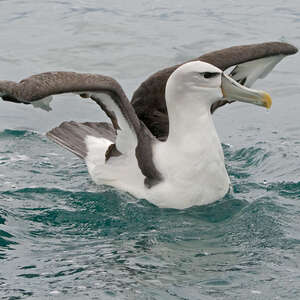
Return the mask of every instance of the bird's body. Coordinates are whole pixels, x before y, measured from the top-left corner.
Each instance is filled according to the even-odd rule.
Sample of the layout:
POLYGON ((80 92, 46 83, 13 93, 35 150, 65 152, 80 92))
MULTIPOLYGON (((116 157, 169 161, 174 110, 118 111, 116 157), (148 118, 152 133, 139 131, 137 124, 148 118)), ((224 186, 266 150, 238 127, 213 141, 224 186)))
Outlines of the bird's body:
POLYGON ((229 186, 229 178, 224 163, 224 157, 222 147, 214 127, 211 116, 208 113, 206 116, 200 117, 189 132, 181 139, 176 141, 172 140, 158 144, 154 152, 154 160, 161 169, 165 180, 160 185, 160 194, 164 194, 163 198, 158 204, 159 206, 179 208, 184 208, 196 205, 202 205, 210 203, 222 198, 228 190, 229 186))
MULTIPOLYGON (((158 140, 151 144, 154 164, 164 179, 149 189, 143 182, 144 177, 140 170, 135 157, 135 143, 123 148, 124 154, 110 159, 107 163, 98 157, 104 157, 105 151, 110 145, 109 140, 87 137, 87 143, 88 151, 86 159, 89 172, 94 181, 99 184, 108 184, 129 192, 138 198, 144 198, 161 207, 169 207, 181 209, 196 205, 201 205, 211 203, 223 197, 228 190, 230 181, 224 163, 224 157, 222 147, 215 128, 210 110, 212 104, 224 97, 221 88, 223 74, 221 70, 209 64, 202 62, 190 62, 176 69, 169 78, 166 87, 166 101, 170 123, 168 138, 163 142, 158 140), (212 78, 206 79, 202 74, 213 74, 212 78)), ((134 141, 134 135, 127 129, 127 137, 129 141, 134 141)))
MULTIPOLYGON (((85 160, 92 179, 98 184, 105 184, 128 192, 139 198, 145 198, 157 206, 181 209, 193 206, 211 203, 223 197, 229 189, 230 180, 225 167, 223 150, 212 119, 212 112, 227 103, 238 101, 250 103, 269 108, 271 104, 271 98, 267 93, 250 89, 250 85, 258 78, 264 78, 284 56, 296 53, 298 49, 288 44, 276 42, 230 48, 210 53, 190 62, 163 70, 152 76, 139 87, 131 104, 120 86, 114 79, 105 76, 70 72, 52 72, 35 75, 17 84, 10 81, 0 81, 0 95, 3 100, 28 104, 32 103, 41 107, 41 99, 52 95, 70 92, 78 94, 85 98, 89 97, 101 107, 112 121, 112 125, 105 123, 87 123, 65 122, 49 132, 47 136, 85 160), (223 72, 226 68, 238 64, 229 76, 223 72)), ((49 111, 49 97, 45 108, 49 111)))
POLYGON ((150 189, 144 185, 144 177, 137 163, 134 151, 122 156, 112 157, 109 161, 105 162, 105 153, 111 142, 105 139, 88 136, 86 140, 88 151, 87 155, 85 159, 89 173, 94 182, 98 184, 106 184, 128 192, 138 198, 143 198, 148 200, 159 207, 169 207, 181 209, 196 205, 202 205, 210 203, 222 198, 228 190, 230 181, 224 163, 224 157, 222 147, 214 126, 210 113, 202 118, 198 119, 192 130, 176 142, 172 140, 164 142, 157 141, 153 146, 153 159, 155 164, 162 174, 164 180, 150 189))

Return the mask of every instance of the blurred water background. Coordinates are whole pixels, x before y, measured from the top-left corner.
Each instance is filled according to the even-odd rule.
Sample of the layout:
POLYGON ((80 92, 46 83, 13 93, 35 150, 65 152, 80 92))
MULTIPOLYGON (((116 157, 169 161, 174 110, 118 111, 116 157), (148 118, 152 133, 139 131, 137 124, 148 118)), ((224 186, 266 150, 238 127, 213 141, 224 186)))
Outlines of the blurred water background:
MULTIPOLYGON (((145 201, 108 187, 94 185, 89 177, 84 163, 68 152, 47 140, 45 132, 65 120, 88 121, 102 121, 106 118, 96 105, 70 95, 57 97, 53 104, 53 111, 49 113, 28 106, 0 102, 0 299, 232 299, 300 299, 300 120, 300 56, 296 55, 283 60, 267 78, 256 83, 255 87, 270 92, 274 101, 270 111, 244 104, 234 104, 219 110, 214 117, 224 148, 227 166, 234 190, 223 199, 211 205, 184 210, 160 209, 145 201)), ((65 70, 105 74, 117 78, 129 97, 147 76, 161 68, 179 63, 207 52, 235 45, 272 41, 287 41, 300 48, 300 2, 291 0, 241 1, 192 0, 188 1, 154 0, 109 1, 59 0, 34 1, 30 0, 0 0, 0 79, 19 80, 32 74, 46 71, 65 70)))

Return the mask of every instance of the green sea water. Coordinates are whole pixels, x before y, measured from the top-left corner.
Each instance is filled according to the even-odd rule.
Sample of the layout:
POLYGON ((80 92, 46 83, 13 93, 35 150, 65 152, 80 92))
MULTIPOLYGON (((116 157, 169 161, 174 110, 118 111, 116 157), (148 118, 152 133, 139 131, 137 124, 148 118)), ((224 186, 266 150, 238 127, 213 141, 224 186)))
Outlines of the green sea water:
POLYGON ((256 182, 255 173, 273 157, 262 145, 234 150, 224 144, 227 165, 232 182, 232 191, 223 199, 211 205, 183 210, 160 209, 146 201, 106 186, 95 186, 89 178, 85 165, 75 157, 50 142, 42 135, 28 131, 4 130, 0 137, 2 148, 0 161, 2 182, 0 191, 1 209, 0 253, 1 265, 0 287, 4 299, 46 299, 50 297, 68 299, 75 297, 80 299, 188 299, 244 298, 257 299, 265 297, 272 299, 289 297, 297 299, 300 295, 299 280, 299 210, 300 182, 256 182))
MULTIPOLYGON (((273 107, 269 112, 246 104, 232 104, 216 113, 214 118, 223 146, 227 168, 232 184, 230 192, 222 199, 214 204, 182 210, 161 209, 144 200, 107 186, 96 186, 90 179, 84 162, 47 139, 44 133, 64 120, 89 121, 103 121, 105 117, 98 108, 71 95, 58 97, 50 113, 22 105, 0 102, 0 299, 202 299, 300 299, 300 121, 300 58, 296 55, 286 59, 265 79, 258 82, 255 87, 269 92, 273 99, 273 107)), ((0 1, 0 67, 1 79, 18 80, 33 73, 52 70, 71 70, 106 74, 118 79, 129 96, 148 75, 160 68, 180 62, 208 51, 234 45, 274 40, 288 41, 300 47, 300 5, 293 1, 240 2, 228 1, 221 7, 218 1, 151 1, 132 1, 125 4, 120 1, 39 1, 0 1)))

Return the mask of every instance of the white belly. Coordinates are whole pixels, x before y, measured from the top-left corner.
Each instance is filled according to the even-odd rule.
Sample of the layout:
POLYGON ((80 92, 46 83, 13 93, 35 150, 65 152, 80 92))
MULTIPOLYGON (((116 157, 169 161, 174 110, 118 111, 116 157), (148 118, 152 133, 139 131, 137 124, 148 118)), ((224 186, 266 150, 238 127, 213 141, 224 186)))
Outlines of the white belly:
POLYGON ((88 154, 86 161, 90 175, 96 184, 106 184, 128 192, 139 198, 144 198, 156 205, 160 207, 165 207, 181 209, 197 205, 202 205, 211 203, 223 197, 229 189, 229 179, 224 164, 222 152, 218 154, 216 159, 216 154, 210 151, 207 155, 191 153, 177 151, 171 151, 164 143, 156 145, 154 149, 154 160, 162 173, 164 178, 163 182, 149 189, 144 186, 144 177, 139 168, 134 154, 111 158, 106 164, 104 159, 106 150, 110 142, 104 139, 99 139, 91 136, 88 140, 88 154))
POLYGON ((221 199, 228 192, 230 181, 224 163, 223 153, 221 147, 213 147, 208 151, 193 151, 196 149, 182 149, 174 147, 171 148, 166 145, 159 145, 155 153, 156 155, 155 159, 164 177, 165 181, 153 189, 153 196, 156 194, 162 196, 150 200, 161 207, 170 207, 182 209, 196 205, 205 205, 221 199))

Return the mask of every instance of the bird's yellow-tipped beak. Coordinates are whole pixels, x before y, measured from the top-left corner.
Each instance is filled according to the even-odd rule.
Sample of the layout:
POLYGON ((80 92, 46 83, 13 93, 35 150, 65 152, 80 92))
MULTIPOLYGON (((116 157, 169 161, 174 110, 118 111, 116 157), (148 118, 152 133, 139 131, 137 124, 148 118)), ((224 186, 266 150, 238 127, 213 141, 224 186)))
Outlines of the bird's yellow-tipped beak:
POLYGON ((264 106, 268 109, 270 109, 272 105, 272 101, 271 97, 268 93, 264 92, 263 100, 264 104, 264 106))
POLYGON ((253 104, 265 107, 268 109, 270 108, 272 104, 272 100, 269 94, 263 91, 260 91, 248 88, 244 86, 243 86, 227 75, 223 73, 222 76, 222 82, 221 86, 223 95, 227 100, 232 101, 234 100, 253 104))

